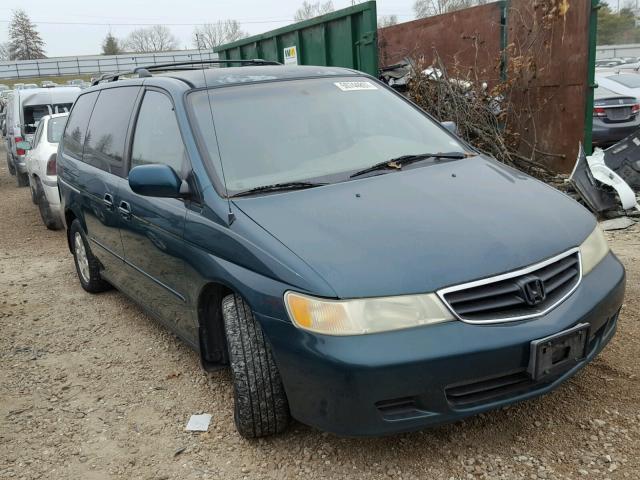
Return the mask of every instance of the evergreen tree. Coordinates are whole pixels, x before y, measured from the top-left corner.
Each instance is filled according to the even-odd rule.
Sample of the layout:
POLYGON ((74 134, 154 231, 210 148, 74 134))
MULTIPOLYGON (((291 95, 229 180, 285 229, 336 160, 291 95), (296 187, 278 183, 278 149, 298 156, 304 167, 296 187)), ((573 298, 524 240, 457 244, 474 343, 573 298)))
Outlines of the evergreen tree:
POLYGON ((9 54, 10 60, 28 60, 42 58, 46 58, 44 51, 45 42, 43 41, 31 20, 24 10, 15 10, 9 28, 9 54))
POLYGON ((102 44, 102 55, 116 55, 122 53, 119 43, 117 38, 115 37, 109 32, 105 38, 102 44))
POLYGON ((6 43, 0 43, 0 61, 5 61, 9 60, 9 44, 8 42, 6 43))

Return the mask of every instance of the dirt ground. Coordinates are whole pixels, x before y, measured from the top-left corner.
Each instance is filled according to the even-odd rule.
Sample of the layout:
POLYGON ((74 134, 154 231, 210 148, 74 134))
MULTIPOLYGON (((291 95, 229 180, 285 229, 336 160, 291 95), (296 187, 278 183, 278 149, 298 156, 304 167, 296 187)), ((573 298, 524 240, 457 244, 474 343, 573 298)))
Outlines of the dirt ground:
POLYGON ((597 360, 555 392, 544 397, 454 424, 416 433, 373 439, 343 439, 294 423, 284 435, 258 441, 243 440, 235 431, 232 416, 232 390, 228 373, 207 374, 200 370, 198 356, 116 290, 95 297, 81 290, 63 233, 46 231, 25 187, 18 190, 4 163, 5 154, 0 149, 0 359, 0 478, 31 479, 170 479, 307 478, 346 479, 395 478, 412 479, 539 478, 640 479, 640 224, 610 236, 612 246, 628 270, 628 290, 616 337, 597 360), (212 413, 211 430, 200 434, 185 432, 186 421, 193 413, 212 413))

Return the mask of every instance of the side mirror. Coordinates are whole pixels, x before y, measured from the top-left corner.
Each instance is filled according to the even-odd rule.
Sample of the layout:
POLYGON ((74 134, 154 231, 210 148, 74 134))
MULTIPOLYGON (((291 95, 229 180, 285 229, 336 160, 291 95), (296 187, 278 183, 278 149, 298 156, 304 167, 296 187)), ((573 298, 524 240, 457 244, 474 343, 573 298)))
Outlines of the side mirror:
POLYGON ((185 196, 185 192, 181 191, 182 181, 170 166, 159 164, 151 164, 137 166, 130 170, 128 179, 129 185, 133 192, 144 196, 170 198, 180 198, 185 196))
POLYGON ((16 143, 16 147, 17 149, 21 149, 26 151, 31 149, 32 147, 29 141, 24 140, 16 143))
POLYGON ((458 131, 456 122, 450 121, 444 121, 440 124, 447 130, 455 135, 457 135, 458 131))

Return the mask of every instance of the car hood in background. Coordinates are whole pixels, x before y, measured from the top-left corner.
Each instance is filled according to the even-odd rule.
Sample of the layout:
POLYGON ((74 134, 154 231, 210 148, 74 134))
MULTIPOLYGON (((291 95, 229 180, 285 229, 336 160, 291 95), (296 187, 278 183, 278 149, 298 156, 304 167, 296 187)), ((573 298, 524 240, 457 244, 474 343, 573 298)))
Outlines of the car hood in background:
POLYGON ((235 205, 296 254, 328 282, 340 298, 380 296, 431 292, 441 288, 517 269, 556 255, 580 244, 594 228, 595 220, 582 206, 554 189, 525 175, 482 157, 421 167, 315 188, 233 200, 235 205))

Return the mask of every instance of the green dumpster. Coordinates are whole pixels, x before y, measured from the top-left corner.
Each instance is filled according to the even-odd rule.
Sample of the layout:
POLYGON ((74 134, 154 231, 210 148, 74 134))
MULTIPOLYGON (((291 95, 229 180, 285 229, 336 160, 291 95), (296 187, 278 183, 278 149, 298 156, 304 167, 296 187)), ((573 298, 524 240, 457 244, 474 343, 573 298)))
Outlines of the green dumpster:
POLYGON ((376 76, 378 75, 377 30, 376 1, 369 1, 295 24, 217 47, 213 50, 219 54, 219 58, 228 60, 261 58, 286 64, 332 66, 352 68, 376 76))

